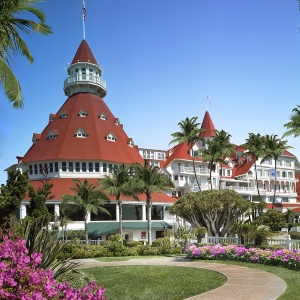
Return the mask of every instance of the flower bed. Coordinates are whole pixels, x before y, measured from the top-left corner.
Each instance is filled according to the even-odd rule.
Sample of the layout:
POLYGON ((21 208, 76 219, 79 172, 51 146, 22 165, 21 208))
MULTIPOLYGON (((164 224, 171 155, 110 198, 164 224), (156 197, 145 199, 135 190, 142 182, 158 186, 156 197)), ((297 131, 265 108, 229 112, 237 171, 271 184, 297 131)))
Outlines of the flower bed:
POLYGON ((0 299, 7 299, 12 300, 17 299, 28 300, 26 299, 46 300, 51 299, 55 300, 66 299, 82 299, 105 300, 104 296, 105 288, 92 281, 89 286, 77 290, 70 286, 67 282, 59 283, 53 278, 51 270, 45 270, 37 267, 42 259, 42 254, 38 253, 34 253, 30 258, 26 247, 25 242, 22 238, 17 237, 13 239, 11 235, 3 235, 0 231, 0 240, 2 241, 0 244, 0 299))
POLYGON ((243 246, 232 245, 222 246, 221 244, 217 244, 213 246, 207 246, 197 247, 196 245, 192 245, 187 248, 187 258, 194 259, 222 260, 230 260, 246 262, 258 263, 268 265, 279 266, 291 269, 298 270, 300 269, 300 251, 294 250, 283 249, 277 250, 250 248, 248 249, 243 246))

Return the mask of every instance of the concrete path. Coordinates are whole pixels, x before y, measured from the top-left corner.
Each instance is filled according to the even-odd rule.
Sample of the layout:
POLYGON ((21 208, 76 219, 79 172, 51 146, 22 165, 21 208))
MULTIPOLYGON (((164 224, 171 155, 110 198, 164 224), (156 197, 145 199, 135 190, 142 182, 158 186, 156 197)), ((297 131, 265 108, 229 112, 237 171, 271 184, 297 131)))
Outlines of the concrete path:
POLYGON ((132 259, 127 261, 113 262, 102 262, 90 259, 75 260, 80 262, 79 268, 84 268, 108 266, 135 265, 162 265, 188 267, 201 268, 212 270, 221 273, 227 277, 227 281, 224 285, 220 287, 205 293, 188 298, 188 300, 201 300, 205 299, 222 300, 260 300, 277 299, 285 290, 287 286, 285 282, 280 278, 270 273, 263 271, 251 268, 234 265, 221 264, 217 263, 200 262, 177 257, 168 257, 164 258, 132 259))

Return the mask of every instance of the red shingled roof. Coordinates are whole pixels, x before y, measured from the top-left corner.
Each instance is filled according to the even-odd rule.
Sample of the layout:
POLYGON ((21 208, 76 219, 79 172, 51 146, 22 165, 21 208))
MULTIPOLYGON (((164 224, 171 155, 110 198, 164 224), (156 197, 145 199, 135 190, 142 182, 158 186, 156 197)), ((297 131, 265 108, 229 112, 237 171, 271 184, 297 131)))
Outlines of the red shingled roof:
MULTIPOLYGON (((71 194, 74 192, 69 187, 75 187, 73 180, 70 178, 53 178, 48 181, 53 185, 51 190, 50 201, 62 201, 62 195, 67 194, 71 194)), ((163 193, 160 194, 156 193, 152 195, 152 201, 155 203, 159 202, 166 203, 174 203, 175 199, 163 193)), ((33 186, 36 190, 42 187, 42 182, 38 180, 30 181, 29 184, 33 186)), ((87 178, 83 179, 81 178, 77 178, 82 182, 86 179, 91 184, 96 186, 99 182, 97 178, 87 178)), ((146 195, 142 194, 138 196, 141 202, 146 202, 146 195)), ((134 199, 127 197, 123 197, 122 200, 125 201, 135 201, 134 199)), ((28 201, 30 200, 27 195, 24 200, 28 201)), ((115 200, 115 198, 111 196, 111 200, 115 200)))
POLYGON ((71 96, 58 111, 56 115, 59 115, 60 111, 68 111, 68 116, 65 118, 56 118, 45 127, 38 142, 32 146, 24 156, 24 163, 49 160, 98 160, 129 164, 136 162, 144 163, 136 147, 130 147, 127 143, 128 137, 121 126, 114 123, 115 118, 105 103, 99 96, 89 93, 78 93, 71 96), (47 135, 50 130, 55 128, 59 135, 56 139, 48 140, 47 135), (79 138, 74 135, 81 127, 88 134, 88 138, 79 138), (109 132, 113 132, 118 141, 110 141, 105 138, 109 132), (86 117, 79 117, 78 112, 83 108, 88 114, 86 117), (108 120, 100 120, 99 116, 104 111, 108 120))
POLYGON ((74 64, 78 62, 90 62, 90 63, 98 65, 98 64, 86 40, 82 40, 82 41, 71 63, 72 64, 74 64))
POLYGON ((200 132, 200 137, 202 138, 215 136, 216 135, 214 131, 215 129, 215 127, 210 116, 209 112, 207 110, 206 112, 203 119, 201 128, 206 129, 206 131, 201 133, 200 132))
MULTIPOLYGON (((191 146, 188 146, 188 144, 186 141, 175 146, 165 153, 168 155, 169 151, 173 153, 167 157, 165 161, 166 162, 161 162, 161 167, 167 167, 173 160, 178 159, 191 161, 192 159, 192 155, 191 157, 190 152, 191 146)), ((202 162, 202 158, 195 157, 195 161, 202 162)))

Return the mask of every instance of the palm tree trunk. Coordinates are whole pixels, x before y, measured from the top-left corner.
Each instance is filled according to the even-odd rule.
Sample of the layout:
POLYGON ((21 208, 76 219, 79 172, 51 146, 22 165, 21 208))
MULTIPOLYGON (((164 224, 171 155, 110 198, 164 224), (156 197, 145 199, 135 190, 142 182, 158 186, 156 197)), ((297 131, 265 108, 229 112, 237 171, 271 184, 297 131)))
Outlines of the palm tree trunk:
POLYGON ((195 178, 200 192, 201 190, 201 188, 199 183, 198 180, 196 173, 195 165, 194 156, 194 152, 192 147, 192 160, 194 172, 195 178))
MULTIPOLYGON (((222 175, 222 163, 221 166, 221 173, 219 183, 219 191, 221 189, 222 175)), ((225 184, 226 184, 226 183, 225 182, 225 184)))
POLYGON ((277 173, 277 160, 275 160, 275 179, 274 190, 274 194, 272 204, 272 211, 274 208, 275 199, 276 193, 276 187, 277 173))
POLYGON ((211 165, 213 164, 211 161, 210 166, 210 180, 211 190, 212 188, 212 170, 213 166, 211 165))
POLYGON ((84 221, 85 229, 85 242, 87 246, 88 243, 88 232, 87 219, 87 215, 86 213, 84 221))
POLYGON ((256 156, 255 158, 255 165, 254 163, 255 168, 256 182, 257 189, 259 198, 259 201, 261 201, 260 193, 258 185, 257 173, 256 164, 256 156))
POLYGON ((152 202, 150 197, 147 197, 147 207, 148 223, 148 244, 150 245, 152 244, 151 227, 151 221, 152 217, 151 219, 152 202))
POLYGON ((123 244, 123 231, 122 216, 122 202, 119 198, 118 200, 119 210, 119 232, 122 238, 121 241, 122 246, 123 244))

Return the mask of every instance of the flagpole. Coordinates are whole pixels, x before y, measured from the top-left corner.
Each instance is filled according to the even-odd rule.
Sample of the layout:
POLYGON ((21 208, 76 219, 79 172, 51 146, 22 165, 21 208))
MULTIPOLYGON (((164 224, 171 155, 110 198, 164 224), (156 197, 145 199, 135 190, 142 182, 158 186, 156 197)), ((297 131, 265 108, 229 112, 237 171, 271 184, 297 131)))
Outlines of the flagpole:
POLYGON ((84 0, 82 0, 82 5, 83 5, 82 7, 83 11, 82 15, 83 25, 83 38, 85 41, 85 22, 86 12, 86 8, 84 0))

